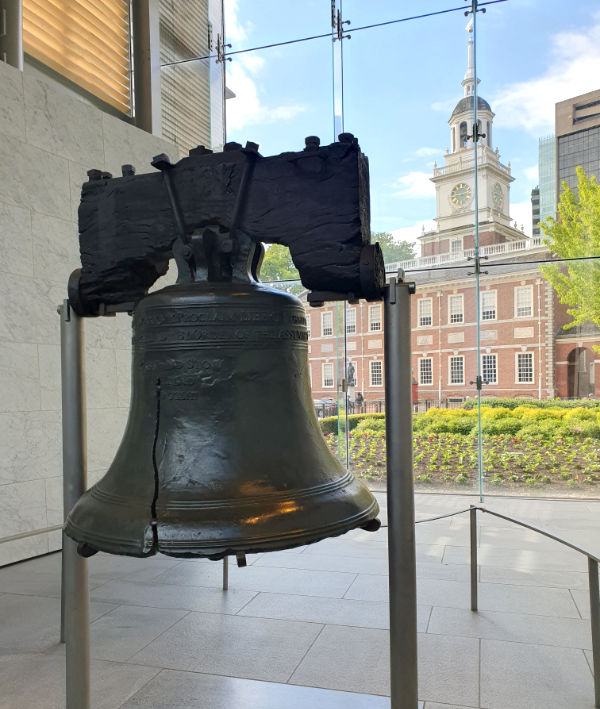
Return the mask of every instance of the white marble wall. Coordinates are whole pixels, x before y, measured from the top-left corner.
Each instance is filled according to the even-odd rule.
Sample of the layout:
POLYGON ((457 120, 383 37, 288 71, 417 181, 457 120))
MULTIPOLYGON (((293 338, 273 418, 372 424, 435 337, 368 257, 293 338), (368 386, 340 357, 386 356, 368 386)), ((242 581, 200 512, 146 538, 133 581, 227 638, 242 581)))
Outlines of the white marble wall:
MULTIPOLYGON (((77 213, 81 185, 89 168, 100 168, 119 176, 121 164, 132 163, 139 173, 153 170, 149 164, 153 156, 164 151, 177 160, 178 148, 105 113, 29 66, 22 73, 0 61, 0 322, 0 565, 55 550, 60 547, 60 532, 44 531, 62 523, 62 508, 59 320, 55 308, 65 298, 68 274, 78 266, 77 213)), ((89 484, 104 473, 120 440, 128 410, 130 370, 130 322, 127 315, 85 321, 88 452, 89 484)))

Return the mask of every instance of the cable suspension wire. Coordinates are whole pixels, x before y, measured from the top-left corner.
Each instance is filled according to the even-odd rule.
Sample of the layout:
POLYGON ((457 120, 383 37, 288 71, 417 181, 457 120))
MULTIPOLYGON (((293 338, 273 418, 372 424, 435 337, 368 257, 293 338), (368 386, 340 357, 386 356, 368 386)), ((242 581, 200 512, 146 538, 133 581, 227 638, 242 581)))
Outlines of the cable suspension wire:
MULTIPOLYGON (((464 6, 463 6, 411 16, 362 26, 346 30, 348 33, 377 28, 394 24, 402 23, 460 11, 464 12, 464 6)), ((331 31, 328 32, 300 38, 267 44, 240 50, 227 51, 223 53, 223 57, 226 58, 245 53, 310 41, 318 39, 331 38, 331 31)), ((222 59, 218 54, 209 54, 202 56, 197 56, 161 64, 161 68, 179 65, 191 62, 214 59, 222 59)), ((480 2, 479 7, 506 2, 509 0, 488 0, 485 2, 480 2)))

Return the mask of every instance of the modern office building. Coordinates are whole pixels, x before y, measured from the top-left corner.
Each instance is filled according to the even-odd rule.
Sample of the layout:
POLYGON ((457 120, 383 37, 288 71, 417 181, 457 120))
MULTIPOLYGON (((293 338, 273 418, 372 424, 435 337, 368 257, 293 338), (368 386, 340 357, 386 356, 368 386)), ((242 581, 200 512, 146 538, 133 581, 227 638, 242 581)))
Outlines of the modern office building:
POLYGON ((539 237, 541 232, 539 225, 540 219, 540 190, 539 186, 532 189, 531 196, 532 220, 532 237, 539 237))
MULTIPOLYGON (((557 192, 556 194, 556 141, 554 135, 539 139, 539 157, 538 161, 539 173, 539 217, 538 222, 544 221, 549 216, 556 217, 557 192)), ((534 219, 534 228, 536 223, 534 219)))
POLYGON ((566 182, 569 187, 576 188, 577 184, 576 167, 581 166, 585 170, 586 174, 600 176, 600 89, 556 103, 555 110, 557 162, 557 173, 556 194, 560 194, 562 182, 566 182))

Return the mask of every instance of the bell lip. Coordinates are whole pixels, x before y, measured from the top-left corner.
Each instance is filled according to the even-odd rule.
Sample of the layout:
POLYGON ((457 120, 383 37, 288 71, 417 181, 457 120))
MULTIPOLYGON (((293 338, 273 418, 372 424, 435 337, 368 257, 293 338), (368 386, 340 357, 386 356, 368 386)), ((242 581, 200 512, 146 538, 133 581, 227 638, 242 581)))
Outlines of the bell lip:
MULTIPOLYGON (((370 506, 352 517, 327 525, 300 532, 294 531, 274 537, 230 539, 195 545, 190 544, 189 540, 179 543, 160 541, 160 531, 158 544, 154 543, 151 526, 147 526, 144 535, 144 547, 132 543, 130 539, 110 537, 104 535, 90 534, 89 530, 84 529, 69 519, 63 527, 65 534, 78 543, 85 543, 92 548, 105 553, 142 558, 160 554, 176 558, 208 558, 212 560, 220 560, 229 555, 266 553, 285 550, 318 542, 324 539, 339 536, 353 529, 359 528, 376 517, 380 510, 377 500, 373 497, 370 506), (195 546, 195 550, 190 549, 195 546)), ((159 522, 158 529, 165 526, 159 522)))
POLYGON ((226 556, 235 555, 239 553, 248 554, 266 553, 285 550, 318 542, 328 538, 333 538, 360 527, 376 517, 380 510, 377 501, 373 498, 371 506, 350 518, 327 525, 300 532, 291 532, 273 537, 268 537, 252 539, 245 538, 238 541, 232 540, 224 540, 214 541, 210 548, 205 542, 202 546, 204 550, 200 552, 178 550, 178 546, 183 547, 185 543, 161 542, 159 534, 158 552, 167 556, 187 558, 209 558, 213 560, 220 560, 226 556))
POLYGON ((132 543, 131 538, 118 538, 114 536, 109 536, 101 535, 96 533, 90 534, 89 530, 83 528, 72 520, 68 518, 63 528, 64 533, 79 544, 84 543, 99 552, 143 558, 154 555, 157 551, 154 546, 153 534, 152 529, 150 524, 147 525, 143 535, 143 545, 136 543, 132 543))

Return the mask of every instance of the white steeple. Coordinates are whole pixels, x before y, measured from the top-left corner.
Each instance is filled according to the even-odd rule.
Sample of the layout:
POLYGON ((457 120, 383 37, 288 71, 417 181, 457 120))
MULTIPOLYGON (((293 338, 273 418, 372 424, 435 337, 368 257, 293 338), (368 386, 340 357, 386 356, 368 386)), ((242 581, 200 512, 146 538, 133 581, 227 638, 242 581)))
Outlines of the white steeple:
POLYGON ((468 56, 467 69, 463 80, 461 84, 464 88, 464 95, 465 97, 473 95, 474 91, 475 79, 478 85, 481 81, 475 78, 474 71, 474 46, 472 34, 472 30, 469 30, 468 49, 468 56))

